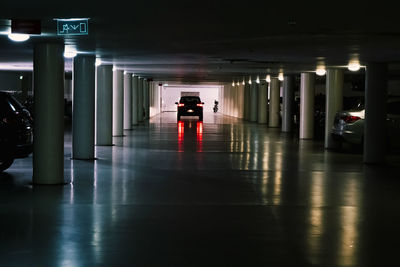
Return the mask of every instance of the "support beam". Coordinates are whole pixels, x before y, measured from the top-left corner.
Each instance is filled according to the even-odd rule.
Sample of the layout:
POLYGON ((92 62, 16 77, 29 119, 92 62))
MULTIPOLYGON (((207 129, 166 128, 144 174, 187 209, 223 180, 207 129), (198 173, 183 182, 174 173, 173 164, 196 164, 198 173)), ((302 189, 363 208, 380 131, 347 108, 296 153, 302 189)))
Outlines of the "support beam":
POLYGON ((293 127, 293 117, 294 99, 295 95, 294 94, 294 76, 292 75, 288 75, 284 77, 283 86, 282 112, 282 132, 291 132, 293 127))
POLYGON ((133 76, 135 77, 132 77, 132 125, 137 125, 138 123, 138 94, 139 80, 137 76, 133 76))
POLYGON ((95 56, 87 56, 79 55, 74 58, 73 67, 73 100, 72 141, 72 159, 93 160, 94 158, 95 118, 95 56))
POLYGON ((124 129, 129 130, 133 129, 132 128, 132 74, 128 73, 125 73, 124 76, 124 116, 123 114, 124 122, 124 129))
POLYGON ((143 88, 144 80, 143 78, 139 78, 138 83, 138 103, 137 107, 138 111, 138 122, 142 122, 144 121, 143 110, 143 88))
POLYGON ((113 73, 113 136, 123 136, 123 121, 124 105, 124 101, 123 76, 123 71, 121 70, 114 70, 113 73))
POLYGON ((268 108, 267 109, 268 102, 267 87, 268 85, 266 81, 261 81, 258 92, 258 123, 261 124, 267 124, 268 108))
POLYGON ((371 164, 378 164, 385 163, 386 159, 387 137, 387 128, 386 124, 387 108, 387 63, 367 63, 366 70, 365 110, 364 145, 364 163, 371 164))
POLYGON ((97 94, 96 105, 96 145, 108 146, 112 145, 112 130, 113 122, 112 124, 113 114, 112 106, 113 102, 113 96, 112 92, 113 82, 112 66, 108 65, 101 65, 97 67, 97 75, 96 90, 97 94))
POLYGON ((300 96, 300 124, 299 139, 313 139, 314 135, 314 110, 315 86, 314 88, 315 82, 315 73, 301 73, 300 96))
POLYGON ((257 122, 258 118, 258 84, 254 82, 251 84, 250 97, 250 121, 253 122, 257 122))
POLYGON ((344 78, 342 69, 334 68, 328 68, 326 75, 326 101, 325 124, 325 140, 324 144, 326 149, 330 149, 335 148, 335 143, 331 135, 331 130, 333 126, 334 122, 335 114, 343 108, 343 78, 344 78))
POLYGON ((280 81, 276 78, 271 78, 270 87, 270 94, 269 115, 269 127, 279 127, 280 111, 280 81))
POLYGON ((34 70, 34 133, 33 156, 33 184, 64 184, 64 84, 64 60, 63 56, 64 48, 64 43, 37 43, 34 47, 34 56, 33 60, 34 70))

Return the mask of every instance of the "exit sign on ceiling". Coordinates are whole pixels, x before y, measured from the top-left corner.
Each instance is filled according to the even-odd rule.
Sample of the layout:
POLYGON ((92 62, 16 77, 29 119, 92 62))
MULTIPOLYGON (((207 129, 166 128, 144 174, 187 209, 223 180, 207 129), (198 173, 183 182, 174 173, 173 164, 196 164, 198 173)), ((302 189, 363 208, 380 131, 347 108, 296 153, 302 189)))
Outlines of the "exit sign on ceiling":
POLYGON ((60 35, 88 35, 88 19, 57 19, 57 34, 60 35))

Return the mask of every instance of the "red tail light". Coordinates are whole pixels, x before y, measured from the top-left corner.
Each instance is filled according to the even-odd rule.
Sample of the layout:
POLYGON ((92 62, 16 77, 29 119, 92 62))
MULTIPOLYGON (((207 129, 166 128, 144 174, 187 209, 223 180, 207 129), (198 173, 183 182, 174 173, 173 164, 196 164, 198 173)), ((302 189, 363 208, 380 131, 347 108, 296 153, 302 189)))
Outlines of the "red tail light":
POLYGON ((349 116, 342 116, 341 119, 347 123, 353 123, 361 119, 361 118, 357 116, 353 116, 347 115, 349 116))
POLYGON ((183 107, 185 105, 183 103, 179 103, 178 106, 179 107, 183 107))
POLYGON ((202 107, 203 107, 203 104, 202 103, 198 103, 197 106, 202 107))

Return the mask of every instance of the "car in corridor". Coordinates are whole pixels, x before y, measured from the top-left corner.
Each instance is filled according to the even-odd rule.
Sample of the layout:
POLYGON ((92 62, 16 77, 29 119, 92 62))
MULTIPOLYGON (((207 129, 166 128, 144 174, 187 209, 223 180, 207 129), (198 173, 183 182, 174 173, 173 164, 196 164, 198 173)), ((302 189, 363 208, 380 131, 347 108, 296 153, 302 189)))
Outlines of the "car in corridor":
POLYGON ((28 156, 32 152, 33 144, 33 120, 28 110, 16 99, 11 94, 4 92, 0 92, 0 171, 3 171, 10 167, 15 158, 20 158, 28 156))
MULTIPOLYGON (((340 111, 336 113, 333 126, 331 132, 332 137, 340 143, 344 142, 362 147, 364 138, 365 109, 364 101, 360 101, 356 106, 349 110, 340 111)), ((387 137, 388 145, 398 148, 400 147, 400 98, 389 98, 387 104, 387 131, 388 135, 387 137)))
POLYGON ((181 96, 180 101, 175 103, 177 106, 177 120, 180 121, 182 116, 198 116, 200 121, 204 120, 203 119, 203 110, 204 102, 201 102, 200 97, 196 96, 181 96))

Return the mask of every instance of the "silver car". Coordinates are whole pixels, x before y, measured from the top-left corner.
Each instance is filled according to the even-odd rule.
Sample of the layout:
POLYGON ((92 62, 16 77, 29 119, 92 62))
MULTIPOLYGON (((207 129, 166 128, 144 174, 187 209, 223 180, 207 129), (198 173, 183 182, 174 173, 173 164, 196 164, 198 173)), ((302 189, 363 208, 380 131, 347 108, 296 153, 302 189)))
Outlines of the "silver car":
MULTIPOLYGON (((365 111, 364 103, 360 102, 356 107, 350 110, 338 112, 335 117, 333 126, 331 132, 332 137, 337 141, 344 142, 356 145, 363 145, 364 133, 365 111)), ((400 98, 389 98, 387 105, 387 114, 388 136, 390 145, 397 147, 400 147, 400 98)))

